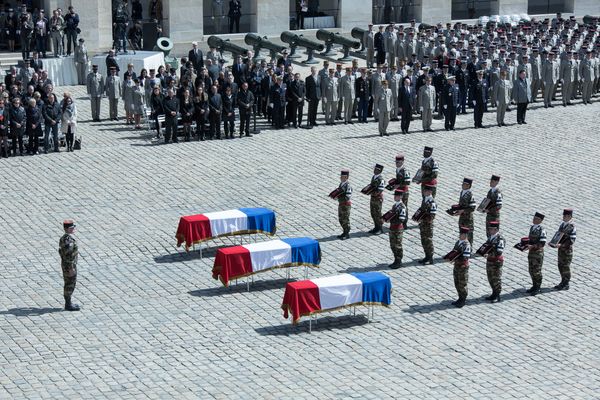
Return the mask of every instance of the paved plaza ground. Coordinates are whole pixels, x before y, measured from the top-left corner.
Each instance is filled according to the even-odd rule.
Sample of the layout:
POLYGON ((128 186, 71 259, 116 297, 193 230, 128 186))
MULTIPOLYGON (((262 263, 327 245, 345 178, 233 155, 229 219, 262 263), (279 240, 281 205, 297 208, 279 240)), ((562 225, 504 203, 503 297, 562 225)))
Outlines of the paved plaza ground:
MULTIPOLYGON (((83 87, 67 88, 75 93, 83 142, 83 151, 0 160, 2 244, 0 254, 0 398, 90 398, 345 399, 489 398, 592 399, 600 396, 600 294, 598 197, 600 103, 545 109, 535 105, 526 126, 515 125, 516 111, 507 114, 508 128, 495 128, 493 112, 485 115, 486 130, 472 130, 472 114, 458 117, 456 132, 445 132, 441 121, 434 121, 435 133, 420 133, 420 121, 412 122, 413 134, 379 137, 374 123, 263 132, 253 138, 157 145, 146 132, 132 131, 121 122, 92 122, 83 87), (248 294, 243 283, 227 289, 210 277, 215 250, 189 252, 176 248, 175 231, 181 215, 254 206, 273 208, 277 214, 277 238, 308 236, 320 240, 323 254, 321 268, 309 271, 312 278, 353 271, 382 271, 390 275, 394 286, 392 307, 375 309, 375 321, 343 311, 322 315, 309 335, 307 317, 295 329, 282 316, 280 307, 286 282, 283 270, 258 275, 248 294), (490 294, 482 258, 471 261, 468 305, 458 310, 449 304, 456 298, 451 265, 439 260, 457 240, 457 220, 441 211, 435 224, 436 265, 422 266, 415 261, 423 257, 418 230, 412 226, 404 235, 405 267, 392 271, 385 268, 392 260, 387 234, 371 237, 368 198, 358 191, 369 182, 375 162, 385 164, 384 177, 393 177, 394 156, 401 151, 412 174, 417 170, 424 145, 433 146, 440 168, 437 202, 442 211, 457 202, 462 178, 474 177, 473 191, 477 202, 486 194, 490 174, 500 174, 504 198, 501 229, 506 238, 503 302, 489 305, 483 298, 490 294), (544 224, 549 236, 556 231, 564 207, 574 207, 578 232, 570 291, 556 292, 551 289, 559 280, 556 249, 545 249, 543 293, 533 298, 524 293, 530 285, 526 255, 511 247, 528 231, 534 211, 546 213, 544 224), (80 251, 78 285, 73 298, 83 307, 80 313, 63 312, 62 280, 57 247, 65 217, 77 220, 80 251), (354 190, 351 240, 339 242, 336 204, 326 196, 337 185, 340 168, 350 168, 354 190)), ((484 242, 484 216, 476 214, 475 246, 484 242)), ((412 215, 421 198, 413 187, 408 209, 412 215)), ((211 246, 232 245, 232 239, 211 241, 211 246)), ((392 196, 385 194, 384 210, 391 208, 392 196)), ((292 278, 301 279, 302 270, 292 270, 292 278)), ((102 116, 107 119, 107 101, 102 106, 102 116)), ((389 131, 399 133, 399 121, 389 131)))

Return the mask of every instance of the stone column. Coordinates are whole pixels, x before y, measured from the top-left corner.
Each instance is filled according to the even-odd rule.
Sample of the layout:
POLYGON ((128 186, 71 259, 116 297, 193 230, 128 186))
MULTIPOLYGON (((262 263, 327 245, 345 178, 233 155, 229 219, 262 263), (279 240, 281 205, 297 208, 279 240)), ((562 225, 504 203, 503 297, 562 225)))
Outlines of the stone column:
POLYGON ((416 10, 416 20, 427 24, 434 25, 440 22, 444 24, 451 19, 452 4, 452 0, 421 0, 421 8, 416 10))
POLYGON ((528 8, 528 2, 524 0, 494 0, 490 2, 490 15, 504 15, 523 14, 523 13, 527 14, 528 8))
MULTIPOLYGON (((110 2, 103 0, 86 0, 85 5, 80 7, 78 5, 79 2, 74 2, 75 12, 79 14, 80 20, 79 26, 81 30, 80 36, 85 39, 90 57, 94 51, 106 51, 112 47, 112 12, 110 2)), ((63 10, 65 14, 67 11, 68 4, 64 4, 63 10)), ((59 1, 58 4, 62 3, 71 3, 66 1, 59 1)))
POLYGON ((203 36, 203 5, 202 1, 196 0, 163 0, 163 16, 165 20, 163 30, 174 43, 190 43, 194 41, 202 40, 203 36))
POLYGON ((366 28, 367 23, 372 21, 372 12, 373 10, 371 1, 359 0, 344 0, 339 2, 339 27, 342 31, 347 32, 351 31, 356 26, 367 29, 366 28))
POLYGON ((257 32, 261 35, 274 36, 279 37, 282 31, 286 31, 289 30, 289 21, 290 15, 288 2, 280 2, 260 0, 253 0, 252 9, 256 8, 256 20, 251 22, 251 30, 257 32))

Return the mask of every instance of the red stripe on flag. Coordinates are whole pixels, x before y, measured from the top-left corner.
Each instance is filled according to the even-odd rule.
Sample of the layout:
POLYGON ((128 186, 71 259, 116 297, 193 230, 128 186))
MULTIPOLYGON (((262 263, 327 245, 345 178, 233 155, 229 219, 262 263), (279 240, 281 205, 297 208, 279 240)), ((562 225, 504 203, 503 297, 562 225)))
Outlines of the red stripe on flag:
POLYGON ((212 237, 209 219, 202 214, 197 215, 185 216, 180 218, 180 219, 176 235, 178 248, 184 241, 186 244, 186 248, 190 247, 195 243, 205 240, 212 237))
POLYGON ((321 309, 318 286, 309 280, 304 280, 302 281, 287 283, 282 305, 282 309, 284 310, 284 318, 288 319, 288 312, 291 311, 293 318, 293 323, 295 323, 303 316, 309 315, 313 312, 321 309))
POLYGON ((221 282, 226 286, 228 286, 230 280, 240 277, 247 276, 253 272, 250 251, 242 246, 232 246, 234 247, 222 248, 217 251, 213 268, 213 278, 216 279, 220 278, 221 282))

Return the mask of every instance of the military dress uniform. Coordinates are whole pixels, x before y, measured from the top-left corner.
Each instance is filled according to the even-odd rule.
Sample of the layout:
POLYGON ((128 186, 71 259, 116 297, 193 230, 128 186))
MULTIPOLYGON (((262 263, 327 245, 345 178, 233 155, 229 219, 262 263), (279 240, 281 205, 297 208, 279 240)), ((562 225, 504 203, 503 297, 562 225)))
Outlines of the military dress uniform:
POLYGON ((471 190, 472 179, 468 178, 464 178, 463 183, 469 184, 469 188, 461 190, 459 201, 459 206, 462 212, 459 215, 458 226, 459 224, 459 231, 461 227, 469 227, 468 240, 471 246, 473 245, 473 237, 474 223, 473 212, 476 207, 476 203, 471 190))
MULTIPOLYGON (((502 288, 501 282, 502 274, 502 269, 504 260, 503 253, 505 246, 505 241, 500 232, 497 232, 488 238, 486 244, 491 243, 491 250, 486 255, 486 271, 489 284, 492 290, 492 294, 485 299, 490 300, 493 302, 500 301, 500 295, 502 288)), ((490 221, 490 227, 499 229, 499 221, 490 221)))
MULTIPOLYGON (((433 238, 433 224, 437 211, 437 206, 432 195, 428 195, 423 197, 420 209, 425 214, 419 223, 421 242, 425 255, 424 259, 420 260, 420 263, 425 264, 433 264, 433 255, 434 251, 433 238)), ((432 190, 433 186, 427 185, 425 190, 432 190)))
MULTIPOLYGON (((492 202, 486 213, 486 236, 490 225, 490 221, 496 221, 500 222, 500 210, 502 207, 503 201, 502 194, 498 186, 494 186, 496 187, 491 187, 486 196, 492 202)), ((491 180, 497 182, 500 180, 500 176, 492 175, 491 180)))
POLYGON ((74 228, 76 224, 71 220, 67 220, 63 222, 65 233, 59 240, 59 253, 61 257, 61 265, 64 281, 64 288, 65 310, 71 311, 75 311, 79 310, 79 306, 71 302, 71 297, 75 289, 77 277, 78 245, 76 241, 68 230, 74 228))
MULTIPOLYGON (((348 180, 340 183, 338 187, 343 193, 337 198, 338 202, 338 216, 339 222, 343 230, 342 234, 337 237, 343 240, 349 239, 350 225, 351 201, 352 192, 352 188, 348 180)), ((349 170, 341 170, 341 176, 349 176, 349 170)))
POLYGON ((435 198, 436 193, 437 179, 439 168, 438 164, 432 157, 433 147, 425 147, 422 162, 420 170, 422 171, 422 176, 420 180, 421 186, 421 191, 423 196, 425 195, 423 193, 426 185, 430 185, 432 188, 432 197, 435 198))
POLYGON ((383 166, 379 164, 376 164, 375 169, 375 173, 372 177, 370 185, 374 190, 370 196, 370 211, 374 224, 374 228, 368 233, 378 234, 383 233, 382 228, 382 221, 381 223, 382 215, 383 191, 385 186, 384 184, 384 180, 381 174, 383 170, 383 166))
MULTIPOLYGON (((528 256, 529 272, 533 286, 526 292, 534 295, 539 294, 542 282, 542 268, 544 256, 544 247, 546 243, 546 232, 541 224, 533 224, 530 229, 528 237, 529 239, 529 249, 528 256)), ((540 213, 536 213, 535 216, 543 221, 544 215, 540 213)))
MULTIPOLYGON (((394 256, 394 262, 388 268, 395 269, 402 267, 403 251, 403 247, 402 243, 403 237, 403 232, 406 226, 407 220, 407 210, 402 200, 395 202, 391 210, 395 213, 390 221, 389 240, 391 250, 394 256)), ((394 196, 402 197, 404 193, 402 189, 395 189, 394 196)))
MULTIPOLYGON (((471 254, 471 247, 468 241, 460 239, 455 244, 453 250, 458 252, 459 256, 454 261, 453 275, 455 288, 459 297, 457 301, 451 303, 459 308, 464 306, 468 293, 468 279, 469 261, 471 254)), ((461 229, 461 234, 466 234, 469 228, 465 227, 461 229)))
MULTIPOLYGON (((558 232, 562 233, 568 237, 560 244, 558 251, 558 267, 561 278, 561 282, 555 286, 555 289, 560 290, 568 290, 571 277, 570 265, 572 260, 573 252, 573 245, 576 239, 576 228, 571 218, 567 221, 563 221, 559 227, 558 232)), ((563 216, 572 216, 574 210, 570 209, 565 209, 563 212, 563 216)))
POLYGON ((89 73, 86 80, 87 92, 89 94, 91 103, 91 112, 93 121, 100 121, 100 116, 101 102, 102 96, 104 92, 105 84, 104 78, 98 71, 98 66, 94 64, 92 72, 89 73))

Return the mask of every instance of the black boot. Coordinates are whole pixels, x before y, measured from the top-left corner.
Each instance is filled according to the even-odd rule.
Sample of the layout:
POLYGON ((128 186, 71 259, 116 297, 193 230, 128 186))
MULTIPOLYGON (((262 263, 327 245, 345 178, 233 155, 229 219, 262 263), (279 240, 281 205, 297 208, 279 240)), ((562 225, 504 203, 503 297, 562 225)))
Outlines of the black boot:
POLYGON ((492 300, 492 303, 496 303, 501 302, 500 292, 497 292, 495 296, 492 300))
POLYGON ((374 227, 374 228, 367 232, 372 234, 376 233, 378 228, 376 227, 374 227))
POLYGON ((402 267, 402 261, 396 258, 394 262, 388 266, 391 269, 398 269, 402 267))
POLYGON ((344 240, 345 236, 345 234, 343 231, 342 234, 338 235, 337 238, 343 240, 344 240))
POLYGON ((427 262, 428 258, 429 257, 426 257, 418 261, 420 264, 425 264, 427 262))
POLYGON ((563 279, 561 279, 561 281, 558 285, 554 286, 554 289, 557 290, 563 290, 563 289, 565 285, 565 280, 563 279))
POLYGON ((540 293, 541 292, 540 285, 535 285, 531 287, 527 292, 528 293, 533 296, 534 296, 540 293))
POLYGON ((454 305, 458 308, 462 308, 465 304, 466 302, 466 298, 464 297, 459 297, 459 299, 455 302, 452 304, 454 305))
POLYGON ((383 231, 382 226, 377 226, 375 229, 374 234, 377 235, 383 234, 383 231))
POLYGON ((343 236, 342 240, 350 239, 349 230, 349 229, 345 230, 344 229, 343 236))
POLYGON ((562 290, 569 290, 569 281, 567 280, 565 280, 565 282, 563 286, 562 290))
POLYGON ((493 291, 491 295, 486 297, 485 300, 491 301, 495 299, 496 295, 496 291, 493 291))
POLYGON ((433 265, 434 263, 433 258, 434 257, 430 256, 423 259, 421 263, 424 265, 433 265))
POLYGON ((69 296, 64 296, 65 298, 65 310, 68 311, 79 311, 80 309, 80 308, 77 304, 73 304, 71 301, 71 297, 69 296))

